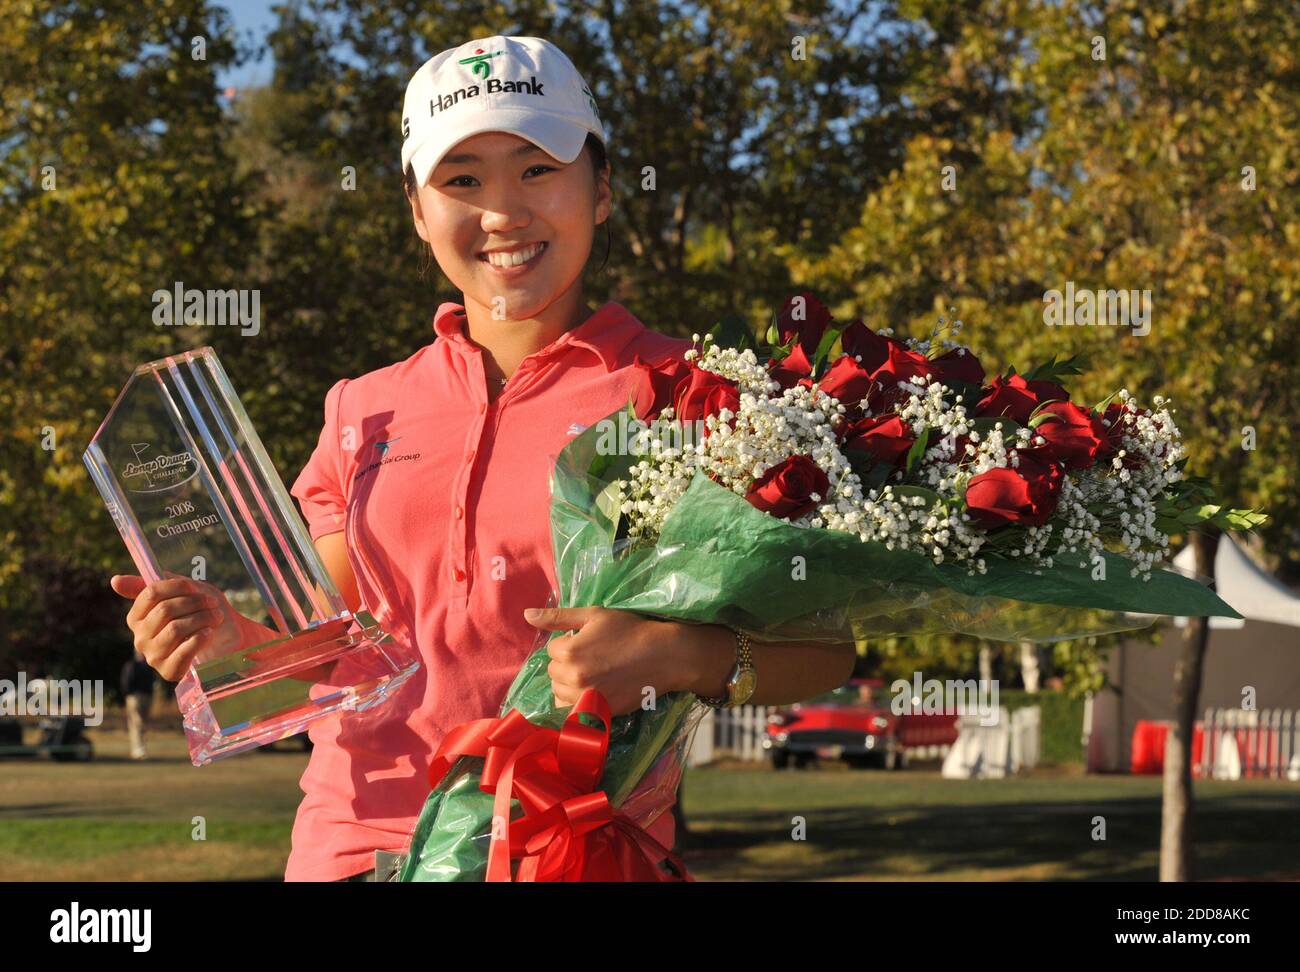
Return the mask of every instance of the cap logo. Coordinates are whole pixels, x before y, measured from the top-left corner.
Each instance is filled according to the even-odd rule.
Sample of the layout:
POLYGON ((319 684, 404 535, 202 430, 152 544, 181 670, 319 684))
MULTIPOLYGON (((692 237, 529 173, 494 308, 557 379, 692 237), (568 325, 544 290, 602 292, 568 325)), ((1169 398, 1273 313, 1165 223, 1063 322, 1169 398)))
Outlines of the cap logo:
POLYGON ((595 100, 588 86, 584 83, 582 87, 583 92, 594 114, 599 118, 599 111, 595 100))
POLYGON ((486 53, 480 47, 472 56, 459 60, 458 64, 469 65, 472 73, 481 77, 486 78, 491 75, 491 65, 490 58, 506 53, 501 51, 486 53))

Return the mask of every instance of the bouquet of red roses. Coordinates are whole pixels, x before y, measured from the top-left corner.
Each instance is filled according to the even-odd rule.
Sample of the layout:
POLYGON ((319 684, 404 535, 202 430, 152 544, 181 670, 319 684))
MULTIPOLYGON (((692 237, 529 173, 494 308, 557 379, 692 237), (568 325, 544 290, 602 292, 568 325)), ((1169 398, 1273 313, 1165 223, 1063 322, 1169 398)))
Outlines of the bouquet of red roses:
MULTIPOLYGON (((1217 505, 1208 482, 1187 477, 1179 432, 1163 399, 1143 407, 1122 390, 1092 408, 1074 401, 1061 380, 1080 371, 1073 359, 990 377, 970 350, 949 339, 902 340, 857 322, 840 326, 810 293, 791 298, 760 341, 732 317, 676 362, 637 365, 638 383, 629 406, 586 429, 558 456, 551 481, 551 522, 561 607, 596 605, 681 621, 727 624, 765 641, 858 641, 873 636, 948 631, 1007 641, 1053 641, 1145 626, 1157 615, 1240 616, 1202 584, 1162 567, 1172 534, 1208 520, 1227 530, 1252 528, 1264 515, 1217 505)), ((416 826, 404 880, 509 879, 516 860, 519 876, 573 879, 656 875, 681 865, 639 830, 670 802, 698 707, 691 696, 661 698, 655 708, 584 726, 553 705, 545 643, 525 663, 502 705, 502 715, 453 734, 433 762, 432 792, 416 826), (563 761, 577 739, 602 765, 563 761), (527 784, 515 790, 514 767, 523 767, 527 784)))

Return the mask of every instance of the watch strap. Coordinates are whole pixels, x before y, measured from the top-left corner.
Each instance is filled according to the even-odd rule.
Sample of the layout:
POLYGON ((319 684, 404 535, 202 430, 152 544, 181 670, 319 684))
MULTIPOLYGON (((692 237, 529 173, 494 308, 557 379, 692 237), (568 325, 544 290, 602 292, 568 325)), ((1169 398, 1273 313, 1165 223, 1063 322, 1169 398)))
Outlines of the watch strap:
POLYGON ((726 694, 717 698, 712 698, 705 696, 697 696, 702 702, 711 707, 718 708, 727 708, 734 707, 737 703, 733 702, 734 688, 738 678, 742 672, 753 669, 749 635, 730 626, 724 625, 735 635, 737 642, 736 659, 726 685, 726 694))

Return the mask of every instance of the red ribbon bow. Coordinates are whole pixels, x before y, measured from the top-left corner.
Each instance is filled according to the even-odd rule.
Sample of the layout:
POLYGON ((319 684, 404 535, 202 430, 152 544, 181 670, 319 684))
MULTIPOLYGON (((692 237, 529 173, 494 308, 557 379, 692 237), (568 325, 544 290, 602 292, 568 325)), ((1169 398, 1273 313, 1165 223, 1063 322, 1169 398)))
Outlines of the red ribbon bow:
POLYGON ((459 755, 483 757, 480 790, 495 795, 486 880, 491 881, 693 881, 682 861, 621 812, 613 809, 605 792, 596 789, 607 756, 611 716, 607 700, 596 689, 586 689, 558 731, 535 726, 514 708, 505 717, 474 720, 449 731, 435 753, 429 769, 430 787, 436 787, 459 755), (583 724, 579 718, 583 713, 594 715, 603 725, 599 730, 583 724), (510 820, 512 798, 519 800, 524 816, 510 820), (666 860, 678 874, 668 874, 658 865, 666 860), (518 875, 512 878, 511 861, 519 859, 518 875))

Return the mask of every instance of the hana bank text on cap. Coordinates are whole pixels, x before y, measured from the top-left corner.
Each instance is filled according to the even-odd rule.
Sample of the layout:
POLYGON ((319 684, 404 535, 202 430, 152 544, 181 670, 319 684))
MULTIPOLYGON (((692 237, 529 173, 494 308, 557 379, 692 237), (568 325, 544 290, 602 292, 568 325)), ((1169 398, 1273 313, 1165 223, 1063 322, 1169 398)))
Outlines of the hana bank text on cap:
POLYGON ((421 187, 445 154, 459 142, 475 134, 491 131, 509 132, 533 142, 555 158, 568 164, 579 155, 589 131, 605 142, 605 134, 592 93, 568 57, 545 38, 496 35, 441 52, 424 63, 408 82, 403 105, 401 162, 404 172, 409 162, 421 187))

